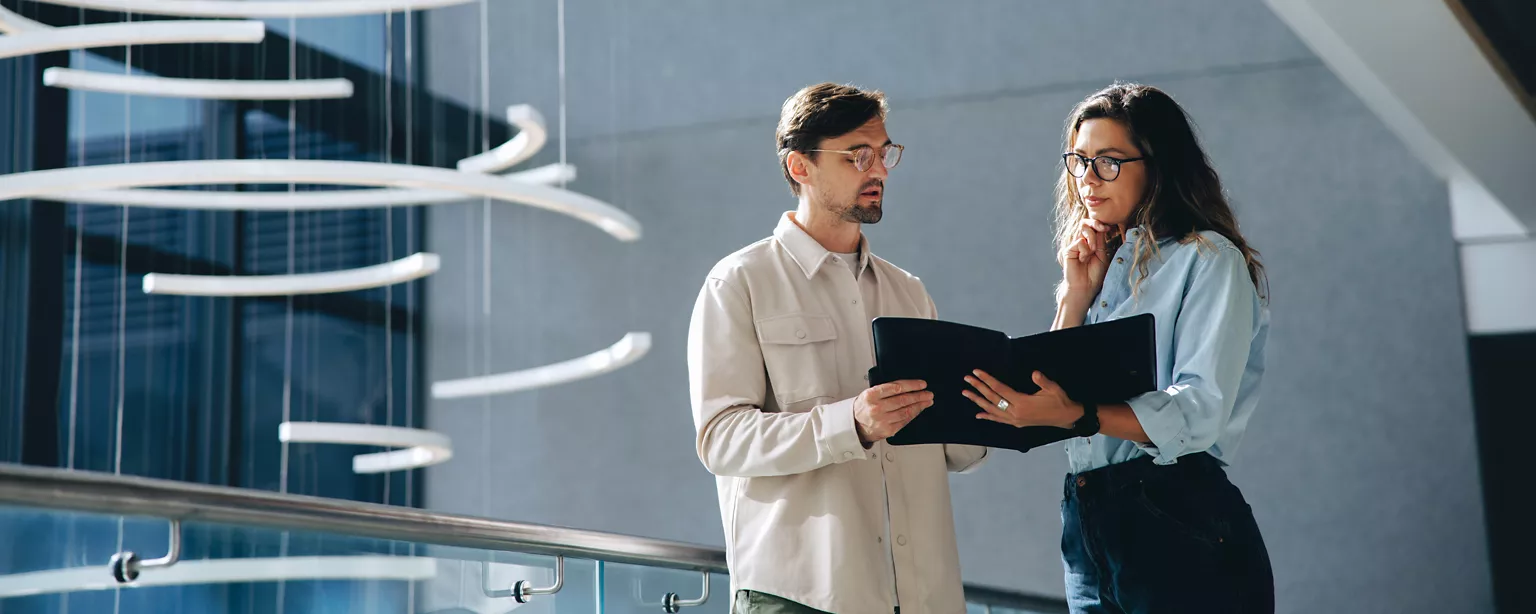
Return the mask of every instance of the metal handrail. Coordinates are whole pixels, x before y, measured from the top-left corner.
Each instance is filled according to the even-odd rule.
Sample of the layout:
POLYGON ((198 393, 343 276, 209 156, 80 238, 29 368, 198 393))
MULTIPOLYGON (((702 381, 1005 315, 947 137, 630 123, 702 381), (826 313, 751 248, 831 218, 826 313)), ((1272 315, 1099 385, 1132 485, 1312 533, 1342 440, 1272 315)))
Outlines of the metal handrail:
POLYGON ((587 559, 697 571, 726 572, 725 553, 718 548, 593 531, 446 514, 413 508, 93 472, 0 464, 0 503, 84 512, 251 526, 279 530, 312 530, 364 537, 451 546, 587 559))
MULTIPOLYGON (((0 463, 0 504, 115 515, 138 516, 275 529, 331 532, 345 535, 479 549, 598 560, 609 562, 705 572, 728 573, 724 550, 713 547, 611 533, 439 513, 412 508, 131 476, 0 463)), ((967 597, 975 602, 1004 607, 1026 607, 1044 612, 1067 611, 1063 601, 992 588, 966 585, 967 597)))

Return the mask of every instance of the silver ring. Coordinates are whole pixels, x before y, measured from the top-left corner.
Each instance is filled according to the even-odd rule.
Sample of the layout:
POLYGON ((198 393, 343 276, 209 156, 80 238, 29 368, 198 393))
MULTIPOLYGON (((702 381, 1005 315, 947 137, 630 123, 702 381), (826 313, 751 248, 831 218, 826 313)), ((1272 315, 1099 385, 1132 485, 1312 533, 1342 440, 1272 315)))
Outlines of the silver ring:
POLYGON ((1004 412, 1008 412, 1011 405, 1007 399, 1000 399, 996 405, 999 410, 1004 412))

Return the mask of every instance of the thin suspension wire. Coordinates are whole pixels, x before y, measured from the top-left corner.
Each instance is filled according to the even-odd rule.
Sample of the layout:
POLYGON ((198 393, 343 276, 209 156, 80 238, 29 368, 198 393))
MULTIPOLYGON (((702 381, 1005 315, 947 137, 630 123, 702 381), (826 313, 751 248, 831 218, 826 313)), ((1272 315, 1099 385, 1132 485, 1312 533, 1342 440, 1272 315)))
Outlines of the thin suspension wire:
MULTIPOLYGON (((405 164, 414 164, 413 147, 414 120, 413 39, 413 25, 415 20, 408 0, 405 15, 404 31, 405 95, 405 164)), ((405 322, 405 426, 415 426, 413 403, 414 358, 413 351, 413 326, 405 322)), ((406 253, 414 253, 414 219, 416 211, 413 207, 405 213, 406 253)), ((406 471, 404 478, 404 506, 413 507, 413 479, 417 471, 413 469, 406 471)), ((414 317, 414 297, 418 284, 412 282, 405 288, 406 313, 414 317)), ((406 601, 409 614, 416 614, 416 582, 407 583, 406 601)), ((417 543, 411 542, 408 555, 413 556, 417 555, 417 543)), ((393 363, 389 367, 393 374, 393 363)))
MULTIPOLYGON (((393 62, 394 56, 393 13, 386 13, 384 17, 385 33, 384 81, 385 131, 384 156, 386 163, 393 163, 393 114, 392 87, 394 80, 393 62)), ((385 300, 384 317, 384 346, 386 425, 393 426, 393 398, 392 313, 392 286, 385 286, 384 291, 385 300)), ((385 262, 393 260, 393 210, 385 209, 385 262)), ((383 504, 390 504, 392 476, 387 474, 383 476, 383 504)))
MULTIPOLYGON (((120 270, 118 297, 117 363, 118 385, 114 455, 114 473, 121 475, 122 449, 126 395, 126 304, 127 282, 127 252, 130 210, 125 204, 122 208, 120 246, 120 270)), ((132 95, 124 95, 124 136, 123 163, 131 162, 132 119, 131 110, 132 95)), ((119 516, 117 522, 117 552, 124 551, 125 517, 119 516)), ((128 44, 125 48, 124 73, 131 76, 133 46, 128 44)), ((117 586, 114 591, 113 614, 119 614, 121 610, 122 586, 117 586)), ((131 22, 133 13, 124 10, 124 22, 131 22)))
MULTIPOLYGON (((73 271, 74 286, 73 291, 73 309, 71 327, 71 344, 70 389, 68 401, 68 437, 66 459, 66 469, 75 469, 75 464, 78 417, 81 319, 83 278, 83 238, 85 221, 83 205, 72 205, 75 216, 75 241, 73 271)), ((78 95, 82 103, 74 110, 77 117, 77 165, 86 165, 85 131, 88 113, 84 112, 84 100, 89 94, 82 92, 78 95)), ((71 53, 72 61, 76 58, 83 59, 83 50, 71 53)))
MULTIPOLYGON (((488 0, 480 0, 480 50, 481 54, 480 81, 481 147, 480 152, 490 151, 489 133, 490 123, 490 88, 488 16, 488 0)), ((488 321, 491 310, 491 297, 488 290, 490 282, 491 268, 490 242, 491 234, 491 213, 490 199, 486 198, 482 200, 482 285, 487 290, 482 293, 482 314, 488 321)))
MULTIPOLYGON (((73 205, 76 232, 73 271, 74 286, 72 294, 73 308, 71 327, 71 356, 67 455, 66 469, 75 469, 78 420, 81 318, 84 281, 83 276, 83 238, 85 222, 85 206, 73 205)), ((76 165, 86 165, 86 125, 88 113, 84 110, 87 93, 81 92, 79 96, 80 104, 72 111, 78 116, 76 165)), ((72 566, 69 558, 74 551, 77 538, 77 519, 71 516, 66 540, 65 557, 65 566, 72 566)), ((70 609, 69 594, 65 593, 61 599, 61 614, 68 614, 70 609)), ((71 53, 71 62, 80 61, 83 66, 84 50, 71 53)), ((79 23, 84 23, 84 8, 78 10, 79 23)))
MULTIPOLYGON (((126 307, 127 285, 127 252, 130 210, 128 206, 122 206, 120 235, 120 273, 118 295, 118 315, 117 338, 118 345, 117 368, 116 429, 114 451, 114 473, 121 474, 123 427, 123 418, 125 414, 126 384, 126 307)), ((131 138, 132 132, 131 95, 124 95, 124 124, 123 159, 125 163, 131 162, 131 138)), ((132 66, 132 45, 126 47, 124 69, 126 74, 131 74, 132 66)), ((125 12, 125 19, 131 21, 133 14, 125 12)))
MULTIPOLYGON (((559 106, 559 149, 560 163, 563 169, 567 162, 567 134, 566 130, 567 116, 566 44, 565 11, 565 0, 557 0, 557 63, 559 106)), ((560 181, 560 186, 564 188, 567 182, 563 176, 560 181)))
MULTIPOLYGON (((490 349, 489 332, 491 308, 490 282, 491 274, 491 208, 489 199, 482 199, 481 267, 481 331, 479 335, 482 353, 481 367, 483 375, 490 372, 490 349)), ((481 115, 481 152, 489 151, 489 92, 490 84, 489 55, 488 0, 479 0, 480 21, 480 100, 479 111, 481 115)), ((488 455, 491 448, 491 421, 489 396, 481 399, 482 423, 481 434, 482 448, 488 455)), ((482 514, 490 515, 491 470, 486 466, 482 471, 482 514)))
MULTIPOLYGON (((286 299, 284 357, 284 382, 282 398, 282 413, 284 422, 291 420, 292 378, 292 360, 294 301, 291 295, 286 299)), ((289 210, 288 217, 287 274, 295 274, 295 240, 296 222, 295 211, 289 210)), ((289 66, 290 80, 296 80, 296 41, 298 36, 295 16, 289 16, 289 66)), ((296 160, 296 103, 290 100, 288 118, 288 160, 296 160)), ((284 441, 281 446, 280 477, 280 492, 286 493, 288 489, 288 478, 290 458, 290 445, 284 441)), ((297 184, 289 183, 288 188, 289 193, 296 192, 297 184)))
MULTIPOLYGON (((293 343, 294 297, 289 295, 286 301, 284 332, 284 381, 282 397, 282 422, 290 422, 292 415, 293 343)), ((299 36, 296 16, 291 14, 289 18, 289 81, 297 81, 297 52, 296 43, 299 36)), ((291 209, 288 213, 287 252, 287 274, 295 274, 295 252, 296 212, 291 209)), ((288 114, 288 160, 295 160, 297 151, 296 101, 290 100, 288 114)), ((290 443, 280 441, 281 451, 279 492, 287 493, 290 465, 290 443)), ((278 581, 276 600, 279 614, 285 611, 286 582, 278 581)), ((285 531, 281 534, 279 557, 288 557, 290 537, 289 532, 285 531)), ((287 188, 290 193, 296 192, 297 184, 290 183, 287 188)))
MULTIPOLYGON (((408 2, 405 25, 404 41, 406 92, 406 103, 405 162, 409 165, 414 163, 414 107, 413 103, 415 91, 413 64, 413 31, 414 17, 409 11, 410 7, 408 2)), ((406 426, 415 426, 414 405, 414 327, 407 321, 405 337, 405 396, 406 426)), ((406 253, 415 253, 414 219, 417 213, 416 207, 407 210, 405 218, 406 230, 406 253)), ((413 478, 417 472, 413 469, 405 474, 405 507, 413 507, 413 478)), ((406 313, 414 315, 414 297, 419 284, 412 282, 406 288, 406 313)), ((414 599, 409 599, 410 608, 414 613, 415 605, 414 599)), ((410 584, 409 591, 414 595, 415 584, 410 584)), ((411 547, 414 555, 415 547, 414 541, 411 547)))

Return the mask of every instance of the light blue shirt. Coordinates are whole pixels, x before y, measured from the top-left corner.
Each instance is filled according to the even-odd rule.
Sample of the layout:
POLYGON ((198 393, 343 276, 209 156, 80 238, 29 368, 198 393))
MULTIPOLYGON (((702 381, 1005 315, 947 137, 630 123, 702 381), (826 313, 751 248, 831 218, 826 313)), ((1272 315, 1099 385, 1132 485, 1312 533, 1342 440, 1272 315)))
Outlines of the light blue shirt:
POLYGON ((1138 231, 1132 229, 1110 264, 1101 292, 1086 315, 1088 325, 1150 312, 1156 318, 1157 390, 1131 399, 1129 404, 1152 444, 1140 444, 1103 435, 1069 440, 1065 445, 1071 472, 1078 473, 1150 455, 1156 464, 1174 464, 1178 457, 1205 451, 1227 466, 1259 401, 1269 314, 1250 278, 1242 253, 1221 234, 1208 231, 1200 234, 1208 241, 1161 241, 1134 298, 1131 291, 1136 272, 1131 263, 1138 231))

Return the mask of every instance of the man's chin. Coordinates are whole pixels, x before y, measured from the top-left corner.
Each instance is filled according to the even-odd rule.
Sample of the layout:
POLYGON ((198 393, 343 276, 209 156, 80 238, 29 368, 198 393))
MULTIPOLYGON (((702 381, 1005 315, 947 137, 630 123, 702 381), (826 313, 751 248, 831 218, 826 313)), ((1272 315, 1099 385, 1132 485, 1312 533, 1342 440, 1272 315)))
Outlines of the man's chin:
POLYGON ((878 201, 869 205, 862 205, 856 204, 847 209, 842 216, 845 221, 854 222, 862 224, 876 224, 881 221, 883 214, 883 207, 881 202, 878 201))

